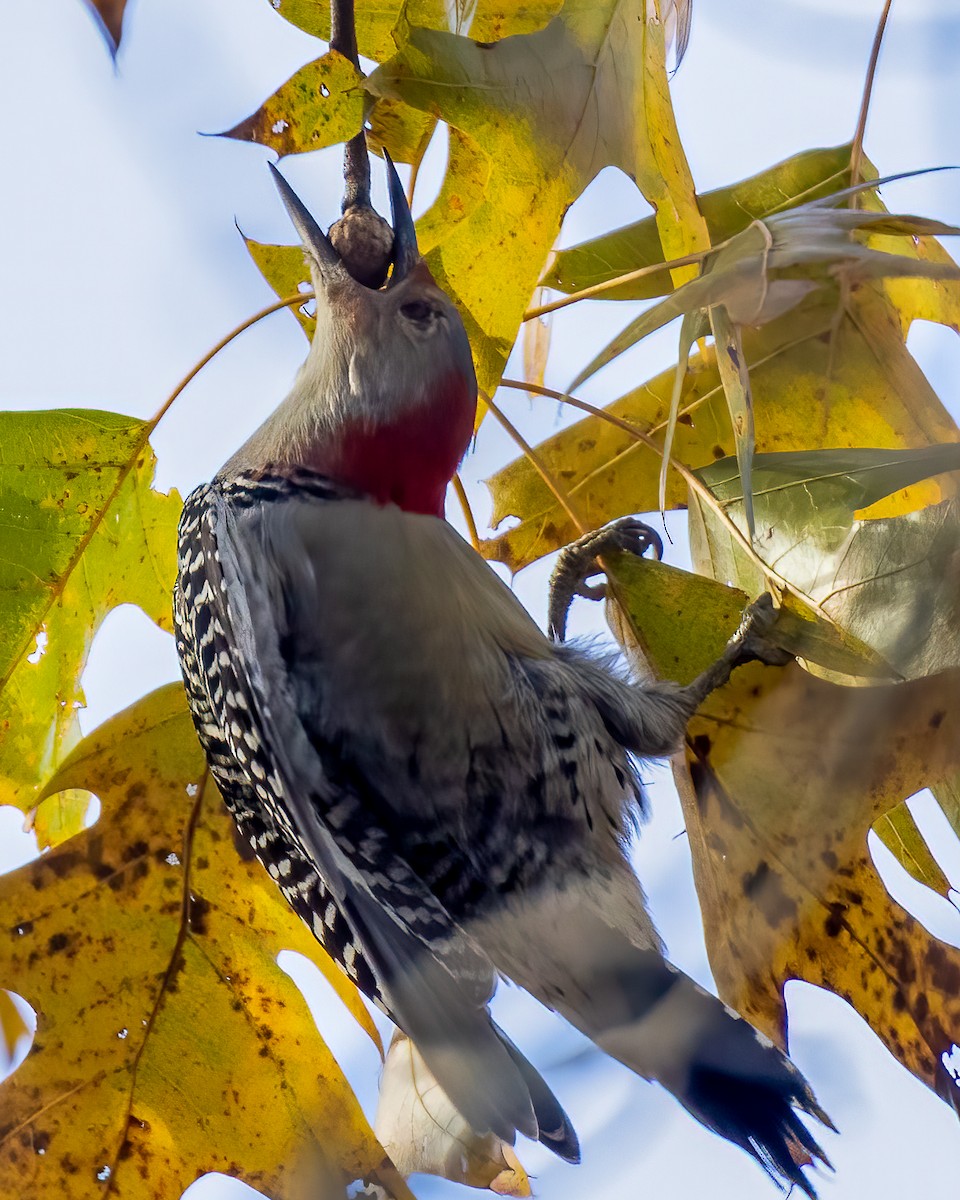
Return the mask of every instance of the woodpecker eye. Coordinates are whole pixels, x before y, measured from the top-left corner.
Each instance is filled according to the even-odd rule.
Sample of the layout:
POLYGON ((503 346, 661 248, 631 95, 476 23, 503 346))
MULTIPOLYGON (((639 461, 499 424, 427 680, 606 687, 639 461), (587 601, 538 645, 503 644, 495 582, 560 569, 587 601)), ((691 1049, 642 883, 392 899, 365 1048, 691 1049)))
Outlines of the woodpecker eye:
POLYGON ((404 317, 414 322, 424 324, 434 317, 435 311, 433 307, 425 301, 421 300, 414 300, 401 305, 400 310, 404 317))

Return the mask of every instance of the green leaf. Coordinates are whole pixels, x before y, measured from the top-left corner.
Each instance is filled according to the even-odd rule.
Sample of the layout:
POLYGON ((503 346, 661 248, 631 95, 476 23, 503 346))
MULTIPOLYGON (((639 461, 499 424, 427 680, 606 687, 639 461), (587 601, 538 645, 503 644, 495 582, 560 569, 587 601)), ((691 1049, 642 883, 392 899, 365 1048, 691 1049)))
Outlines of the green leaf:
POLYGON ((148 425, 129 416, 89 410, 57 410, 48 412, 0 413, 0 507, 5 515, 0 535, 0 780, 0 801, 29 810, 35 803, 35 790, 78 737, 77 711, 84 703, 78 683, 95 633, 109 611, 122 603, 136 604, 163 629, 172 630, 171 597, 176 568, 176 532, 181 504, 177 494, 163 495, 151 489, 156 461, 147 443, 148 425))
MULTIPOLYGON (((754 221, 763 219, 786 208, 831 194, 849 182, 850 144, 835 147, 805 151, 743 181, 698 196, 698 203, 714 246, 747 228, 754 221)), ((541 284, 568 294, 603 283, 641 268, 666 261, 655 218, 651 217, 556 253, 541 284)), ((649 299, 675 290, 669 269, 661 271, 603 293, 605 299, 649 299)))
POLYGON ((364 117, 365 95, 362 86, 362 77, 349 61, 336 51, 330 52, 301 68, 250 116, 220 136, 253 141, 270 147, 282 155, 315 150, 349 140, 360 130, 364 117))
MULTIPOLYGON (((941 473, 960 469, 960 443, 949 443, 912 449, 827 449, 759 454, 753 460, 754 482, 753 495, 760 524, 766 526, 765 537, 784 538, 772 553, 777 557, 813 529, 825 547, 835 549, 846 541, 857 511, 866 508, 897 491, 941 473)), ((743 511, 744 486, 735 460, 726 458, 696 471, 732 519, 745 530, 743 511)))
MULTIPOLYGON (((753 464, 758 536, 753 551, 845 634, 867 646, 904 677, 915 678, 960 664, 960 633, 956 620, 954 563, 960 559, 960 524, 954 500, 890 518, 855 521, 855 512, 933 475, 960 469, 960 445, 951 444, 910 451, 830 450, 757 456, 753 464)), ((762 572, 698 496, 691 498, 691 555, 696 568, 735 582, 746 590, 762 587, 762 572)), ((746 528, 735 464, 730 459, 699 471, 738 528, 746 528)), ((788 648, 821 663, 816 653, 794 643, 788 648)))

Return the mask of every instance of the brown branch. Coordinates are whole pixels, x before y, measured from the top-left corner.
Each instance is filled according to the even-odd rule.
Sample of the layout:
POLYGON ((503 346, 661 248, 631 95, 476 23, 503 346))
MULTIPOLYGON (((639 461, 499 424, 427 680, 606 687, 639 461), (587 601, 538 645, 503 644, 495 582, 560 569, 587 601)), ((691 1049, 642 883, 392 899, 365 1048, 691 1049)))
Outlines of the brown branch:
MULTIPOLYGON (((370 190, 371 174, 365 134, 362 128, 356 135, 345 144, 343 172, 345 187, 341 208, 344 213, 353 207, 371 208, 370 190)), ((331 0, 331 26, 330 49, 341 54, 360 72, 356 34, 354 0, 331 0)))

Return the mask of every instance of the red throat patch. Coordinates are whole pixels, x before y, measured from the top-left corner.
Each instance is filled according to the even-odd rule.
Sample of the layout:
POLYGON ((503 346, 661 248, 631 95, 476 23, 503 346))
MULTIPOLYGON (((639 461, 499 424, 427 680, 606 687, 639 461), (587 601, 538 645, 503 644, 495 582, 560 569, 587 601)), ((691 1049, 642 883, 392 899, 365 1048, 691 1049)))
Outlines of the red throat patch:
POLYGON ((336 448, 325 449, 309 457, 308 465, 368 495, 379 504, 395 504, 405 511, 443 517, 446 490, 468 446, 474 430, 477 400, 458 372, 440 389, 436 398, 406 412, 400 420, 371 427, 361 424, 347 425, 336 448))

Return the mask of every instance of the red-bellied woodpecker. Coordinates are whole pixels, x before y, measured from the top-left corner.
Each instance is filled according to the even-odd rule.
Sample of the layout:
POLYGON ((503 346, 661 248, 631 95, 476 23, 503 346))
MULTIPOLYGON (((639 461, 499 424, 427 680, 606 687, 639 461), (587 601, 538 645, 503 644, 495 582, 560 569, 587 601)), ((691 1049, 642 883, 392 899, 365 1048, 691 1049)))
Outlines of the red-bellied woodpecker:
POLYGON ((488 1007, 499 974, 513 979, 642 1076, 660 1081, 699 1121, 749 1151, 776 1180, 815 1195, 800 1165, 825 1158, 794 1109, 827 1121, 804 1078, 768 1040, 667 962, 624 850, 642 799, 635 756, 664 756, 678 748, 691 713, 738 662, 766 656, 762 634, 770 606, 756 605, 721 659, 692 685, 632 685, 594 657, 545 638, 509 589, 444 519, 444 494, 473 433, 477 390, 468 341, 460 316, 418 255, 410 211, 390 163, 394 237, 393 271, 385 287, 375 291, 354 280, 322 231, 277 172, 277 184, 305 247, 317 293, 317 330, 288 398, 212 480, 188 497, 181 525, 176 613, 178 644, 193 716, 215 778, 241 831, 288 900, 347 974, 409 1034, 438 1081, 471 1126, 513 1142, 518 1130, 576 1161, 577 1135, 540 1076, 492 1020, 488 1007))

